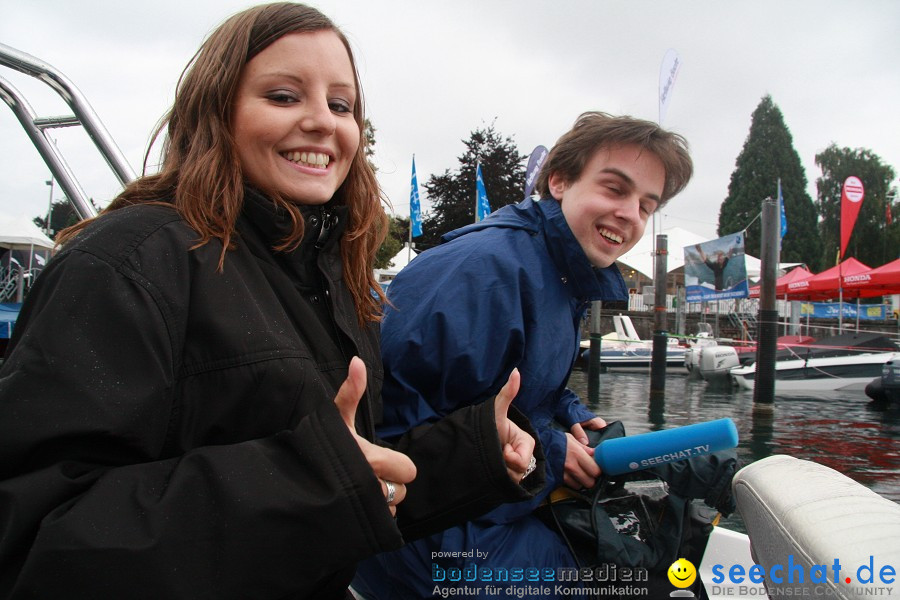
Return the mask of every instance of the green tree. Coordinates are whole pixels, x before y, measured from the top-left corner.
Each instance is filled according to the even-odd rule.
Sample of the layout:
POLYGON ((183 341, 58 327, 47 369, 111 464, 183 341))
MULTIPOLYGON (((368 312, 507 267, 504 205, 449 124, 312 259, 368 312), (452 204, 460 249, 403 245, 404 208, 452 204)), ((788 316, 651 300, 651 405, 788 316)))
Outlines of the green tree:
POLYGON ((376 130, 367 117, 364 123, 365 156, 370 160, 373 170, 377 170, 375 166, 371 162, 372 157, 374 156, 375 134, 376 130))
MULTIPOLYGON (((376 253, 374 268, 379 269, 387 268, 389 260, 398 253, 403 244, 402 237, 398 238, 397 231, 398 224, 394 222, 397 218, 389 215, 388 228, 388 233, 376 253)), ((377 172, 377 168, 374 163, 373 159, 375 152, 374 147, 376 143, 375 135, 376 130, 368 118, 364 122, 363 138, 364 142, 364 152, 373 171, 377 172)))
MULTIPOLYGON (((55 240, 56 234, 63 229, 75 224, 79 221, 78 215, 71 203, 66 199, 54 201, 51 205, 50 216, 50 230, 47 234, 49 238, 55 240)), ((47 214, 33 218, 33 223, 39 227, 42 231, 47 232, 47 214)), ((95 210, 99 212, 99 210, 92 200, 88 200, 93 204, 95 210)))
POLYGON ((891 262, 892 260, 900 258, 900 204, 897 202, 900 198, 897 187, 892 187, 888 195, 885 199, 885 234, 884 245, 886 249, 885 254, 885 262, 891 262))
POLYGON ((865 192, 859 214, 843 257, 852 257, 872 267, 879 266, 896 258, 900 242, 900 230, 896 222, 889 226, 886 222, 886 207, 892 192, 897 193, 890 185, 896 175, 892 167, 883 163, 881 158, 868 149, 840 148, 833 144, 815 156, 816 165, 822 170, 822 175, 816 180, 817 190, 817 206, 820 217, 820 234, 824 244, 819 268, 827 268, 836 264, 840 239, 841 192, 844 180, 852 174, 862 181, 865 192))
POLYGON ((385 269, 390 267, 389 262, 403 247, 408 240, 409 228, 409 218, 400 216, 391 216, 389 220, 389 229, 388 234, 376 254, 375 269, 385 269))
POLYGON ((739 155, 729 184, 728 195, 721 205, 718 229, 719 235, 728 235, 746 229, 745 248, 748 254, 760 257, 761 222, 758 218, 765 197, 777 198, 777 185, 780 178, 788 228, 782 244, 781 261, 815 264, 821 255, 821 248, 816 225, 816 211, 814 203, 806 191, 807 181, 799 156, 793 146, 792 137, 781 112, 770 96, 766 95, 753 112, 748 136, 739 155))
POLYGON ((438 244, 442 235, 457 228, 474 222, 475 217, 476 177, 476 166, 480 162, 485 186, 492 212, 506 205, 522 200, 524 192, 525 155, 520 154, 514 141, 510 136, 504 137, 492 125, 472 131, 468 140, 462 140, 467 150, 458 158, 460 167, 452 173, 449 169, 440 175, 432 175, 424 186, 432 208, 423 220, 423 235, 415 240, 418 249, 426 249, 438 244))

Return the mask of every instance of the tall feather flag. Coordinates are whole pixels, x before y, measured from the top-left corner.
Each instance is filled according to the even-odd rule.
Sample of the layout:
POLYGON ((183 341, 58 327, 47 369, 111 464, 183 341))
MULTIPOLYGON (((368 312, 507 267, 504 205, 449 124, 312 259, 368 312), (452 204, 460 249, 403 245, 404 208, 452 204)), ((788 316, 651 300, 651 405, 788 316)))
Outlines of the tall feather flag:
POLYGON ((778 199, 780 210, 780 217, 781 221, 780 232, 780 237, 783 239, 788 230, 785 207, 784 202, 780 178, 778 180, 778 199))
POLYGON ((840 260, 843 256, 850 238, 864 198, 864 186, 859 178, 855 176, 849 176, 845 180, 842 186, 841 202, 840 247, 838 258, 840 260))
POLYGON ((548 155, 548 151, 546 147, 542 145, 537 145, 531 154, 526 169, 526 184, 524 198, 530 197, 535 187, 537 178, 540 172, 540 169, 548 155))
POLYGON ((488 216, 491 212, 489 201, 486 193, 480 164, 478 162, 476 170, 476 222, 482 220, 488 216))
POLYGON ((658 123, 661 127, 664 121, 674 84, 681 66, 681 62, 677 52, 673 49, 669 49, 664 56, 661 64, 659 78, 659 116, 658 123))
POLYGON ((411 185, 410 198, 410 238, 422 235, 421 212, 420 200, 418 188, 414 154, 413 156, 412 163, 411 185))

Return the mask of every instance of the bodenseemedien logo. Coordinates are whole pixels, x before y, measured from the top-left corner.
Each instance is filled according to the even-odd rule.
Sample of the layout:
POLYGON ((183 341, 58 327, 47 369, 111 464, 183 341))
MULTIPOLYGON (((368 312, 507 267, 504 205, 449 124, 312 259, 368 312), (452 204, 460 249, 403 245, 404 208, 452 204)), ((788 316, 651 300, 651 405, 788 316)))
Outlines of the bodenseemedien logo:
POLYGON ((573 597, 648 598, 649 571, 645 568, 619 566, 613 563, 606 563, 593 567, 578 568, 570 567, 549 568, 527 567, 505 567, 489 566, 467 563, 462 566, 442 566, 433 562, 431 566, 431 579, 434 583, 431 596, 445 598, 462 595, 485 597, 491 596, 523 598, 544 597, 573 597))

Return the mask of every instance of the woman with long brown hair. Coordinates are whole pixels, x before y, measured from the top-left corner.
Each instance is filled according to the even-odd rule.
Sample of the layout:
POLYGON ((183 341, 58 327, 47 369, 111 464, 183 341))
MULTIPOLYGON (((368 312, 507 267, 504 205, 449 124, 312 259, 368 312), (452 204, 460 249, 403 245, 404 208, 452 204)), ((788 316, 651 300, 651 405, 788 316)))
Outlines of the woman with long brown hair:
POLYGON ((382 376, 377 329, 383 297, 372 277, 373 256, 386 230, 379 187, 363 151, 363 101, 351 49, 345 37, 322 13, 303 5, 277 2, 235 14, 209 36, 181 77, 173 106, 157 133, 165 131, 161 169, 130 184, 100 216, 62 233, 61 248, 40 277, 24 304, 0 377, 0 596, 8 598, 345 598, 356 561, 480 514, 502 502, 529 498, 543 485, 543 456, 524 417, 507 409, 519 386, 517 373, 490 399, 409 433, 391 449, 375 442, 382 376))

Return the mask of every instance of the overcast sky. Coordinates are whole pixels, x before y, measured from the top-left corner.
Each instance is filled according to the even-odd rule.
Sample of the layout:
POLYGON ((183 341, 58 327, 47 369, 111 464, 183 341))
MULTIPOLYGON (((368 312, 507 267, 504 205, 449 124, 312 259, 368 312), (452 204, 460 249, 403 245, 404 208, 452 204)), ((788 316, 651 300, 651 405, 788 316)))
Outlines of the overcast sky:
MULTIPOLYGON (((431 2, 427 0, 322 0, 312 3, 344 29, 355 49, 369 116, 376 129, 376 161, 382 186, 397 214, 407 215, 411 158, 414 153, 425 212, 430 208, 422 186, 430 174, 456 169, 470 131, 493 123, 500 134, 512 137, 524 155, 540 144, 550 147, 583 110, 597 110, 657 120, 660 64, 668 48, 676 50, 682 63, 663 124, 690 140, 696 174, 689 187, 662 210, 662 227, 679 226, 711 239, 716 236, 719 207, 726 195, 730 177, 749 130, 751 113, 767 93, 781 109, 806 172, 809 194, 815 199, 815 154, 830 145, 869 148, 900 172, 900 35, 900 3, 895 0, 762 0, 744 1, 548 0, 431 2)), ((84 93, 136 171, 140 171, 151 130, 170 105, 179 74, 205 36, 227 16, 252 4, 237 0, 0 0, 0 42, 42 59, 68 76, 84 93)), ((47 213, 49 172, 10 110, 0 108, 0 214, 34 216, 47 213)), ((79 130, 56 130, 54 134, 89 195, 104 207, 118 187, 79 130)), ((0 74, 24 94, 40 116, 66 114, 69 109, 44 85, 5 67, 0 74)))

